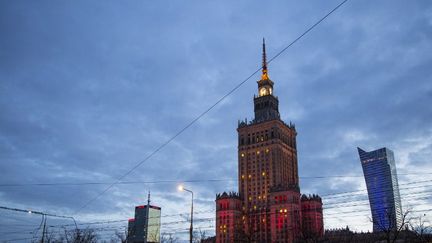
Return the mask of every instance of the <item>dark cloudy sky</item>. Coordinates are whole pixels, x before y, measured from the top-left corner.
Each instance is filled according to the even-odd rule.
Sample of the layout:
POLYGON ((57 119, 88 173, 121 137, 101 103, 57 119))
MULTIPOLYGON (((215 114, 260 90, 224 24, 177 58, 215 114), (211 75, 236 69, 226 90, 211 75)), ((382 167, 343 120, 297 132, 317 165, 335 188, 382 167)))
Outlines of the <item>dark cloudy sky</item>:
MULTIPOLYGON (((78 209, 105 189, 108 185, 64 186, 4 186, 11 184, 113 182, 146 157, 258 68, 261 63, 261 41, 266 37, 268 57, 272 57, 341 1, 271 1, 141 1, 0 1, 0 174, 0 201, 3 206, 32 209, 76 217, 81 222, 125 219, 124 223, 108 225, 120 229, 133 214, 134 206, 145 203, 147 191, 151 190, 153 203, 162 207, 162 215, 188 213, 190 196, 176 191, 177 183, 133 184, 117 185, 78 213, 78 209)), ((275 83, 274 93, 279 97, 281 115, 284 121, 295 123, 298 133, 298 158, 302 192, 324 194, 365 189, 356 147, 371 150, 386 146, 394 151, 401 184, 432 179, 432 1, 359 1, 351 0, 269 65, 269 76, 275 83), (306 177, 325 176, 319 180, 306 177)), ((196 218, 213 218, 215 194, 224 190, 236 190, 237 164, 237 121, 253 117, 253 95, 257 93, 256 75, 168 145, 128 176, 124 181, 203 180, 185 185, 196 193, 196 218)), ((368 204, 359 207, 338 204, 326 210, 325 228, 350 226, 354 230, 370 230, 368 204), (353 215, 336 213, 344 211, 359 211, 353 215)), ((419 210, 430 209, 431 201, 414 195, 428 190, 427 184, 419 184, 425 186, 401 191, 404 208, 419 210)), ((40 217, 1 211, 1 225, 40 224, 40 217)), ((181 231, 187 229, 188 223, 163 225, 162 232, 176 232, 179 238, 187 237, 181 231)), ((29 229, 17 228, 3 229, 3 239, 14 236, 13 231, 24 232, 17 235, 27 237, 29 229)), ((213 235, 214 221, 196 224, 213 235)), ((182 221, 184 216, 163 217, 163 223, 182 221)), ((340 203, 340 199, 327 199, 323 203, 340 203)), ((101 231, 101 235, 109 238, 112 231, 101 231)))

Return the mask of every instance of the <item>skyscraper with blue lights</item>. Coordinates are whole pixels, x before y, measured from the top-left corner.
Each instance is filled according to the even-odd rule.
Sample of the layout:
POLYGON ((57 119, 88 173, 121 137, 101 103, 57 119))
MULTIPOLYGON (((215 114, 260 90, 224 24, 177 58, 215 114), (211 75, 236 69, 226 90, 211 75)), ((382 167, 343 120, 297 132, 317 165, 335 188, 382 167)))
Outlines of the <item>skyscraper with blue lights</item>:
POLYGON ((367 152, 358 147, 358 151, 362 166, 367 188, 373 223, 373 230, 374 232, 392 229, 399 227, 402 223, 402 212, 397 175, 393 151, 385 147, 374 151, 367 152))

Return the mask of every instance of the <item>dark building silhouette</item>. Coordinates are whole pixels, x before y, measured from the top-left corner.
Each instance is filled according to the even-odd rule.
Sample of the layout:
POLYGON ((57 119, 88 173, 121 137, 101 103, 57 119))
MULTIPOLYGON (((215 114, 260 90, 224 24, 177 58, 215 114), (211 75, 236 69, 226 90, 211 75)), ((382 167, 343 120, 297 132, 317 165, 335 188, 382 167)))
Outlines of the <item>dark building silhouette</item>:
POLYGON ((383 231, 400 227, 402 220, 402 211, 398 183, 397 174, 393 152, 389 149, 385 147, 374 151, 367 152, 358 147, 358 151, 362 166, 367 188, 373 223, 373 232, 383 231))
MULTIPOLYGON (((294 124, 287 124, 280 119, 278 98, 273 93, 274 82, 269 79, 266 58, 265 42, 263 45, 263 58, 261 78, 258 82, 258 96, 254 96, 254 108, 255 118, 249 122, 247 120, 238 122, 238 180, 239 194, 231 193, 218 194, 216 200, 216 242, 292 242, 303 237, 302 232, 302 216, 301 197, 299 185, 296 137, 297 133, 294 124)), ((322 226, 322 205, 321 211, 316 213, 310 220, 318 220, 321 222, 312 224, 322 226)))

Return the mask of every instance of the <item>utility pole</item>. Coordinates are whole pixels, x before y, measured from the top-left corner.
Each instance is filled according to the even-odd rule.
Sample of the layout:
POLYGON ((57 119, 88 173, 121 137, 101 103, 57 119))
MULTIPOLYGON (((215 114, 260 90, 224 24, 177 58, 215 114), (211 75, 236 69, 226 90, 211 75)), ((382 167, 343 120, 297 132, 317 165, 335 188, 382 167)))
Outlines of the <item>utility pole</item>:
POLYGON ((41 243, 44 243, 45 242, 45 238, 46 226, 47 216, 43 214, 43 219, 44 223, 43 227, 42 236, 41 243))
POLYGON ((189 230, 190 238, 190 243, 194 242, 193 241, 193 205, 194 195, 193 191, 190 190, 185 188, 184 187, 183 185, 179 185, 178 190, 181 191, 186 191, 190 193, 191 193, 191 209, 190 226, 189 230))

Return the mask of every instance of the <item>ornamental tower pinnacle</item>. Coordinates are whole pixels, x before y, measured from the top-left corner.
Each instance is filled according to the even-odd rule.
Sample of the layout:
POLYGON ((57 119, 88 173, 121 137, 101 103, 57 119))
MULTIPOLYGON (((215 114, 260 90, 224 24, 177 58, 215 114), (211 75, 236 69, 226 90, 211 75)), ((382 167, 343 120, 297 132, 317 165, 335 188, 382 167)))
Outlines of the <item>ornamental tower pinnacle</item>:
POLYGON ((254 98, 254 103, 255 121, 259 122, 276 119, 280 119, 280 115, 278 109, 278 101, 277 97, 273 96, 273 87, 274 83, 270 79, 268 75, 268 69, 267 65, 266 56, 265 39, 263 39, 262 67, 262 71, 261 80, 257 81, 258 85, 258 96, 254 98))
POLYGON ((269 79, 268 74, 267 66, 266 55, 265 42, 265 38, 263 38, 263 49, 262 60, 263 58, 262 63, 262 73, 261 80, 267 80, 269 79))

